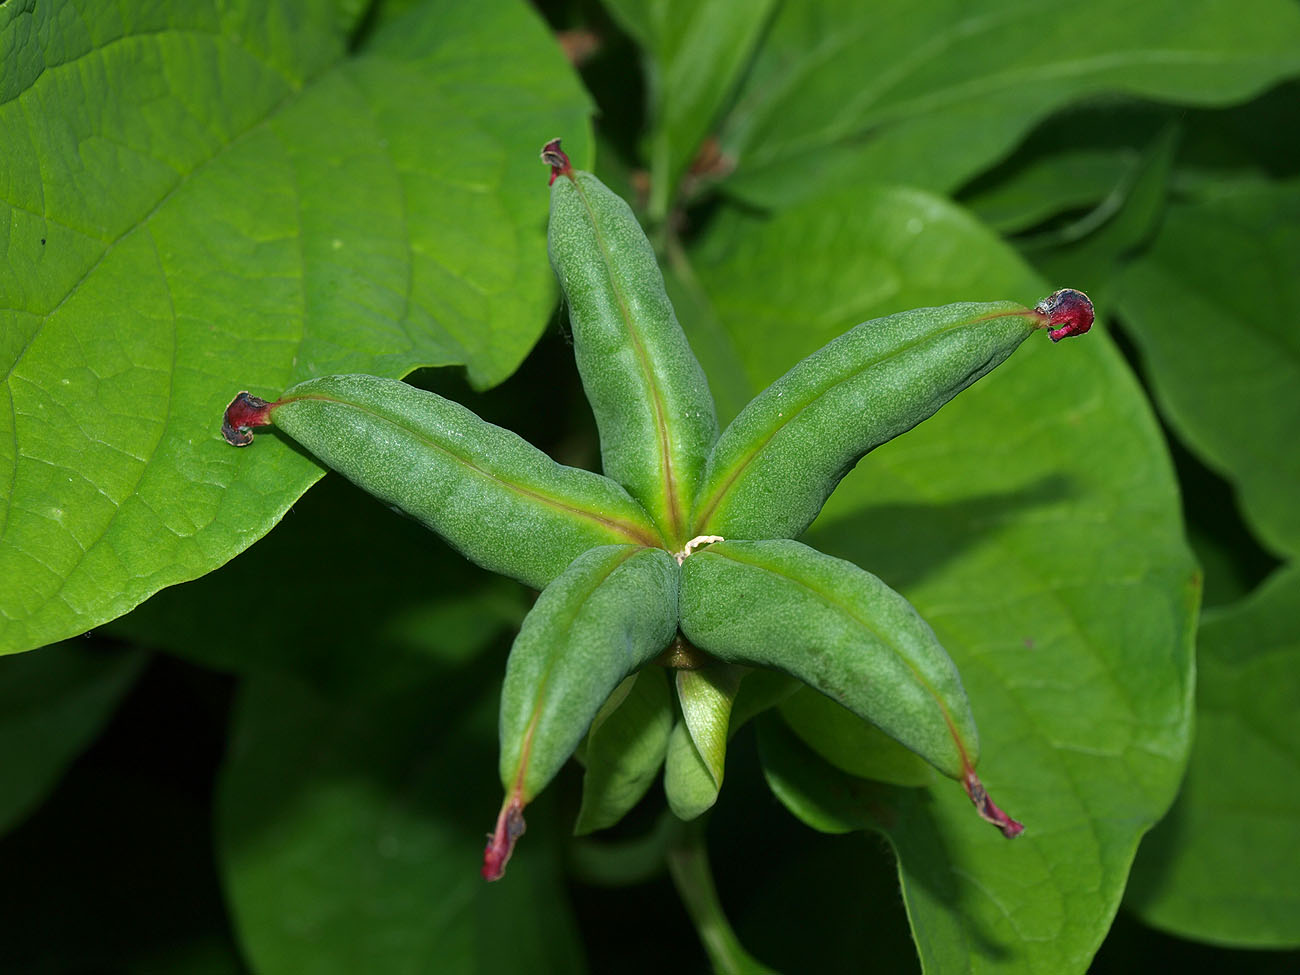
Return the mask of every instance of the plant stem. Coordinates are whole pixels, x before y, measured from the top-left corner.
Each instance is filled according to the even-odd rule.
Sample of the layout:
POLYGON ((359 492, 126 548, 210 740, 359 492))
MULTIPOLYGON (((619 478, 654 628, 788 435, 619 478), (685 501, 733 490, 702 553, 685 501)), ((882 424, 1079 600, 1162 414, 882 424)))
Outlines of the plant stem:
POLYGON ((723 913, 712 878, 705 846, 703 822, 698 819, 681 825, 676 839, 669 849, 667 863, 677 891, 693 922, 714 970, 721 975, 774 975, 773 971, 756 960, 743 948, 723 913))

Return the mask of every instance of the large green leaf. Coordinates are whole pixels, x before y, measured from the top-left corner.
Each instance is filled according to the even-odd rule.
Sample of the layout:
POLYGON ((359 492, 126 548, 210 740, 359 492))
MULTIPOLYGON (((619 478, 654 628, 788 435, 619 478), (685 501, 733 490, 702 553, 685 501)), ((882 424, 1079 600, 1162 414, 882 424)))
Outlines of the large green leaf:
POLYGON ((48 648, 43 654, 0 660, 0 784, 0 833, 9 829, 34 808, 55 785, 66 768, 97 735, 139 673, 144 660, 143 654, 69 642, 48 648))
MULTIPOLYGON (((813 545, 862 565, 902 591, 925 617, 958 664, 982 734, 981 776, 1001 805, 1027 825, 1025 835, 1009 844, 977 819, 961 789, 943 780, 927 790, 899 790, 910 798, 888 831, 898 855, 909 913, 926 971, 1083 971, 1114 916, 1138 840, 1173 800, 1188 746, 1191 688, 1191 623, 1197 596, 1193 567, 1178 525, 1177 496, 1164 446, 1140 391, 1102 328, 1059 347, 1035 337, 1006 363, 909 434, 874 451, 843 483, 808 536, 813 545)), ((765 223, 732 215, 703 249, 696 269, 755 384, 766 382, 854 322, 905 308, 964 299, 1011 299, 1031 303, 1047 289, 1006 246, 952 205, 918 191, 869 187, 811 200, 765 223)))
POLYGON ((524 588, 467 564, 461 556, 409 520, 403 520, 337 476, 330 476, 306 495, 262 541, 221 568, 200 579, 165 590, 100 631, 185 657, 207 667, 243 674, 293 674, 319 688, 396 687, 427 669, 431 660, 448 665, 468 660, 518 625, 528 606, 524 588))
POLYGON ((349 54, 349 19, 327 0, 261 3, 167 2, 122 9, 89 2, 17 0, 0 6, 0 252, 7 270, 0 283, 0 493, 0 650, 25 649, 85 630, 124 612, 166 585, 202 575, 259 538, 321 473, 316 463, 269 437, 256 450, 234 451, 218 437, 222 409, 240 388, 268 395, 316 374, 362 371, 397 377, 419 364, 464 364, 475 384, 496 383, 516 366, 544 325, 555 296, 543 242, 547 197, 536 148, 559 132, 579 161, 587 155, 587 101, 536 15, 517 0, 462 5, 425 3, 383 23, 349 54))
POLYGON ((752 203, 772 205, 816 192, 817 188, 868 179, 897 180, 936 189, 951 189, 1007 153, 1044 116, 1069 102, 1113 92, 1188 104, 1221 105, 1241 100, 1300 69, 1300 11, 1291 0, 1161 0, 1136 7, 1124 0, 1093 0, 1065 5, 1049 0, 923 0, 911 3, 863 4, 848 0, 810 0, 781 7, 722 134, 723 149, 739 163, 728 189, 752 203))
POLYGON ((1240 183, 1204 202, 1171 205, 1161 231, 1148 251, 1128 268, 1118 290, 1123 321, 1138 347, 1162 412, 1176 432, 1211 466, 1225 475, 1236 486, 1246 519, 1266 544, 1277 551, 1300 554, 1300 510, 1295 501, 1300 475, 1300 315, 1300 184, 1240 183))
POLYGON ((1147 923, 1189 939, 1255 947, 1300 947, 1300 845, 1300 780, 1295 772, 1300 762, 1300 569, 1292 567, 1277 574, 1246 601, 1206 616, 1199 635, 1196 738, 1185 783, 1174 808, 1142 845, 1125 902, 1147 923))
POLYGON ((495 771, 495 697, 465 675, 434 674, 396 694, 331 698, 279 677, 256 678, 247 685, 236 710, 231 753, 221 780, 218 815, 222 864, 237 931, 252 966, 261 973, 440 972, 570 972, 581 969, 581 952, 559 879, 558 853, 544 828, 534 828, 512 863, 509 882, 488 885, 478 873, 483 823, 500 800, 495 771))
POLYGON ((651 103, 651 129, 647 139, 652 180, 649 207, 652 220, 662 220, 673 200, 678 185, 750 59, 776 0, 753 0, 743 3, 719 0, 605 0, 608 10, 642 47, 646 61, 651 103))

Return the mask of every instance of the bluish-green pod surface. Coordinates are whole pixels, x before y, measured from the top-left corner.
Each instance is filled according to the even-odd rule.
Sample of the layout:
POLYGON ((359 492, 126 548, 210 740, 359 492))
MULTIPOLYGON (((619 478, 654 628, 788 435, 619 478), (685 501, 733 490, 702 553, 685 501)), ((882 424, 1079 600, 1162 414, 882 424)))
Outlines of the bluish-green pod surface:
POLYGON ((931 630, 905 598, 859 567, 789 540, 719 542, 688 557, 682 567, 681 630, 696 647, 725 661, 779 669, 797 678, 871 722, 949 776, 962 780, 978 761, 978 734, 956 667, 931 630))
POLYGON ((548 242, 550 257, 566 297, 578 368, 598 425, 604 474, 621 484, 646 507, 675 551, 687 540, 689 510, 717 433, 715 409, 705 376, 675 316, 652 248, 628 205, 590 173, 568 171, 557 176, 552 187, 548 242))
POLYGON ((607 701, 592 723, 586 746, 582 801, 574 833, 580 835, 615 824, 645 795, 663 764, 674 719, 670 690, 661 667, 648 667, 624 681, 632 683, 620 699, 607 701))
POLYGON ((513 433, 485 421, 457 403, 399 381, 359 375, 342 375, 311 380, 291 388, 270 408, 271 421, 323 462, 386 503, 417 519, 478 565, 542 589, 579 555, 592 547, 620 543, 657 544, 657 533, 642 508, 619 485, 597 474, 561 465, 513 433))
POLYGON ((957 304, 905 312, 860 324, 799 363, 755 398, 724 431, 712 451, 694 509, 692 535, 711 534, 740 539, 793 538, 807 529, 839 481, 869 451, 917 425, 1003 361, 1043 322, 1041 316, 1013 302, 957 304))
POLYGON ((547 784, 573 752, 613 690, 626 677, 645 665, 664 649, 676 634, 679 566, 663 549, 628 546, 603 546, 584 553, 543 592, 525 620, 509 656, 503 688, 500 718, 500 773, 508 800, 526 804, 547 784))

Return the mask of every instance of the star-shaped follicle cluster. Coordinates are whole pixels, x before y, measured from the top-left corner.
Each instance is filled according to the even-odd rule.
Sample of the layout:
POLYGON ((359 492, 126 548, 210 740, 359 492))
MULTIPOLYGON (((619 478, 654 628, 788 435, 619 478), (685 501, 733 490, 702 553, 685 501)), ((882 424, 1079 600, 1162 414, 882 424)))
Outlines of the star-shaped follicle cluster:
MULTIPOLYGON (((1023 827, 995 805, 975 771, 979 750, 975 722, 955 666, 931 629, 904 598, 866 570, 793 540, 810 525, 844 474, 869 451, 915 426, 1011 355, 1035 331, 1047 329, 1053 341, 1089 330, 1093 308, 1081 291, 1060 290, 1031 309, 1012 302, 969 302, 905 312, 857 325, 802 361, 756 397, 725 430, 719 431, 708 382, 675 317, 651 246, 628 205, 591 174, 574 170, 556 139, 541 153, 552 174, 548 250, 564 293, 580 376, 597 421, 604 475, 566 467, 507 430, 488 423, 455 402, 398 381, 355 375, 317 378, 293 387, 272 402, 241 392, 227 410, 223 433, 237 447, 252 443, 251 428, 272 423, 345 477, 426 525, 474 563, 542 590, 511 648, 501 696, 500 773, 506 796, 484 854, 483 876, 499 879, 524 828, 524 809, 581 746, 586 767, 579 831, 611 825, 640 800, 662 768, 669 805, 682 819, 698 815, 717 797, 737 690, 777 673, 803 681, 962 784, 979 814, 1011 838, 1023 827)), ((750 714, 765 705, 760 691, 747 704, 750 714)))

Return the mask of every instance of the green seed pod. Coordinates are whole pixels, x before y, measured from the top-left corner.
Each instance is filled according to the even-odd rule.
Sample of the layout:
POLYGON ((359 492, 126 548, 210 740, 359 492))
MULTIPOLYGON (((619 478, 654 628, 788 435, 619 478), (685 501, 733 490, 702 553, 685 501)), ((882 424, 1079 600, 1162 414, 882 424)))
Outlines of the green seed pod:
POLYGON ((722 785, 733 704, 747 670, 722 663, 698 669, 676 671, 675 684, 682 717, 670 743, 665 772, 665 788, 670 806, 679 819, 690 820, 713 806, 722 785))
POLYGON ((665 760, 664 785, 665 794, 670 810, 680 820, 689 821, 698 817, 715 804, 720 787, 694 742, 685 721, 680 719, 672 729, 665 760))
POLYGON ((687 558, 682 568, 681 629, 699 649, 728 661, 774 668, 790 673, 886 732, 950 777, 961 779, 975 766, 979 754, 976 727, 956 669, 928 626, 905 599, 868 572, 791 540, 717 543, 687 558))
POLYGON ((664 549, 626 546, 602 546, 582 554, 543 592, 525 620, 510 654, 503 687, 500 723, 500 773, 506 796, 494 835, 485 852, 483 874, 490 880, 501 876, 514 843, 523 830, 522 808, 547 784, 577 747, 593 720, 620 682, 650 661, 669 644, 676 632, 679 567, 664 549))
POLYGON ((554 168, 548 238, 549 255, 566 297, 578 368, 598 425, 604 473, 621 484, 646 507, 675 551, 689 536, 686 532, 689 507, 698 487, 708 453, 717 437, 717 419, 707 380, 673 312, 653 250, 628 205, 591 174, 572 170, 555 142, 542 155, 554 168))
POLYGON ((909 430, 1007 358, 1043 321, 1043 314, 1010 302, 958 304, 906 312, 861 324, 804 359, 752 401, 724 431, 711 454, 694 509, 692 535, 715 534, 731 539, 795 538, 810 525, 841 478, 870 450, 909 430))
POLYGON ((628 678, 619 686, 594 719, 586 743, 582 801, 575 829, 576 836, 614 825, 645 795, 663 764, 673 723, 671 695, 662 668, 649 667, 628 678))
POLYGON ((620 486, 597 474, 560 465, 514 433, 486 422, 461 405, 398 381, 358 375, 316 378, 289 389, 276 403, 261 403, 259 416, 232 424, 234 429, 271 422, 349 480, 433 530, 474 563, 542 589, 583 552, 595 546, 623 543, 657 544, 657 534, 643 510, 620 486))

